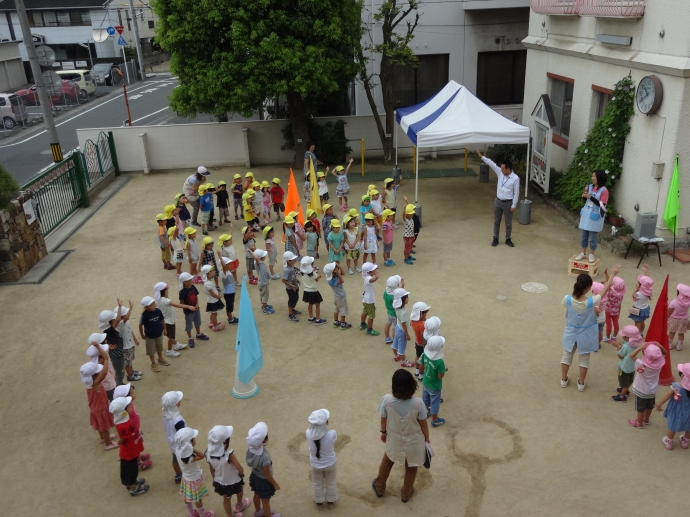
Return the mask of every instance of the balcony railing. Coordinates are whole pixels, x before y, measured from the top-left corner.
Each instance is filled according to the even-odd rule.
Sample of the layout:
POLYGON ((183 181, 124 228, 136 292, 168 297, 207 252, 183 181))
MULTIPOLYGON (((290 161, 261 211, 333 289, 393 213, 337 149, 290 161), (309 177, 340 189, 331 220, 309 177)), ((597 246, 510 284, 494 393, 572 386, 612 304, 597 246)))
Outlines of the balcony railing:
POLYGON ((531 0, 531 9, 536 13, 554 15, 574 15, 604 17, 640 17, 644 15, 646 0, 531 0))

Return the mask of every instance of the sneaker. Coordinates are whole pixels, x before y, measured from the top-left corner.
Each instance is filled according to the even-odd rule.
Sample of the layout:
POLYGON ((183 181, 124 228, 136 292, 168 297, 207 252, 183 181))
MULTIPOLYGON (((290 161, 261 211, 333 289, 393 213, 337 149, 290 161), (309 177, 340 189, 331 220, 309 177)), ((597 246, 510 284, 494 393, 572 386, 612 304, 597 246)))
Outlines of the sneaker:
POLYGON ((208 229, 209 231, 213 231, 217 229, 217 226, 213 225, 209 226, 208 229))
POLYGON ((130 494, 131 496, 135 496, 140 495, 145 493, 150 489, 149 485, 143 484, 138 484, 140 485, 136 485, 135 490, 130 490, 130 494))
POLYGON ((209 337, 202 333, 201 334, 197 334, 196 337, 197 339, 204 340, 204 341, 209 340, 209 337))
POLYGON ((195 346, 195 344, 194 339, 190 338, 189 340, 188 338, 188 344, 189 348, 194 348, 195 346))
POLYGON ((437 427, 441 426, 445 423, 445 419, 441 418, 437 418, 437 420, 432 420, 431 426, 433 427, 437 427))
POLYGON ((417 374, 417 380, 420 382, 424 381, 423 380, 423 375, 419 374, 418 376, 417 374))
POLYGON ((498 244, 498 239, 496 238, 495 237, 492 241, 491 246, 496 247, 498 244))
POLYGON ((416 257, 411 256, 407 257, 409 258, 409 260, 415 261, 416 259, 416 257))
POLYGON ((192 226, 198 227, 202 227, 201 226, 200 224, 196 222, 192 222, 192 226))
POLYGON ((629 419, 628 421, 629 425, 630 425, 636 428, 641 429, 643 428, 643 425, 639 423, 636 419, 629 419))
POLYGON ((356 266, 355 269, 356 272, 362 272, 362 269, 360 267, 356 266))
POLYGON ((228 319, 228 324, 233 325, 235 325, 239 323, 239 321, 237 317, 233 317, 232 319, 228 319))
POLYGON ((293 309, 293 314, 298 315, 302 314, 301 311, 297 310, 298 309, 293 309))
POLYGON ((202 234, 208 236, 208 232, 206 231, 202 231, 202 234))
POLYGON ((160 372, 160 369, 156 363, 152 363, 154 364, 151 364, 151 370, 156 373, 160 372))
POLYGON ((265 307, 262 306, 262 312, 265 314, 274 314, 275 312, 275 311, 267 306, 265 307))
POLYGON ((619 393, 622 393, 622 388, 618 387, 620 388, 618 388, 615 390, 619 393))
POLYGON ((280 275, 276 273, 270 277, 274 280, 280 279, 281 277, 281 275, 280 275))
POLYGON ((185 349, 187 346, 186 344, 177 342, 173 346, 173 350, 177 351, 185 349))
POLYGON ((367 329, 366 333, 369 335, 374 336, 378 336, 380 333, 377 331, 373 329, 367 329))
POLYGON ((395 264, 390 259, 383 262, 385 267, 390 267, 395 264))
POLYGON ((682 449, 688 449, 688 448, 690 444, 690 440, 684 437, 686 436, 681 436, 680 439, 680 444, 682 449))
POLYGON ((340 321, 337 320, 333 322, 333 328, 339 328, 340 326, 340 321))
POLYGON ((239 286, 237 287, 241 286, 241 282, 240 281, 236 281, 235 284, 235 286, 239 286))
POLYGON ((367 324, 365 323, 360 323, 359 330, 363 330, 367 329, 367 324))
POLYGON ((414 263, 412 259, 411 260, 411 256, 410 258, 404 260, 404 263, 411 265, 415 264, 414 263))
POLYGON ((167 366, 171 364, 166 360, 163 358, 159 358, 158 360, 158 364, 161 365, 167 366))
POLYGON ((579 379, 577 381, 577 385, 578 391, 583 392, 585 388, 585 384, 584 383, 580 384, 579 379))
POLYGON ((574 260, 581 260, 585 258, 585 254, 581 252, 576 256, 575 256, 574 260))
POLYGON ((510 247, 514 247, 514 244, 511 239, 506 239, 504 243, 510 247))
POLYGON ((348 269, 348 274, 351 275, 355 274, 354 273, 354 270, 351 268, 348 269))
POLYGON ((297 317, 293 314, 291 315, 289 315, 288 318, 290 321, 295 322, 295 323, 299 321, 297 317))
POLYGON ((326 319, 316 319, 314 322, 315 325, 322 325, 328 322, 327 321, 326 319))
POLYGON ((182 473, 178 474, 177 473, 174 479, 174 482, 177 484, 181 483, 182 475, 182 473))
POLYGON ((310 317, 312 318, 308 318, 307 322, 310 324, 315 323, 316 319, 317 318, 310 317))
POLYGON ((669 451, 673 449, 673 440, 665 436, 662 438, 662 442, 667 450, 669 450, 669 451))
POLYGON ((410 250, 411 255, 412 254, 416 254, 416 251, 414 250, 410 250))
POLYGON ((569 382, 569 378, 564 379, 566 380, 561 379, 560 383, 562 388, 566 388, 567 387, 569 382))
POLYGON ((344 322, 342 322, 340 326, 340 328, 344 330, 349 329, 353 326, 352 325, 348 323, 344 322))
POLYGON ((180 356, 180 353, 174 350, 167 350, 165 353, 166 357, 168 357, 175 358, 180 356))
POLYGON ((240 503, 236 504, 233 511, 236 513, 240 513, 249 506, 251 502, 249 498, 243 498, 241 502, 241 505, 240 503))
POLYGON ((677 351, 681 351, 683 347, 683 343, 682 341, 678 341, 675 347, 677 351))
POLYGON ((627 396, 623 395, 615 395, 617 396, 612 396, 611 399, 616 402, 627 402, 627 396))
POLYGON ((127 380, 130 382, 133 382, 141 380, 142 377, 141 376, 133 375, 131 376, 127 376, 127 380))
POLYGON ((594 263, 596 260, 595 256, 593 254, 589 254, 589 255, 588 259, 590 263, 594 263))
POLYGON ((393 338, 389 338, 391 337, 385 339, 385 344, 392 344, 393 342, 393 338))

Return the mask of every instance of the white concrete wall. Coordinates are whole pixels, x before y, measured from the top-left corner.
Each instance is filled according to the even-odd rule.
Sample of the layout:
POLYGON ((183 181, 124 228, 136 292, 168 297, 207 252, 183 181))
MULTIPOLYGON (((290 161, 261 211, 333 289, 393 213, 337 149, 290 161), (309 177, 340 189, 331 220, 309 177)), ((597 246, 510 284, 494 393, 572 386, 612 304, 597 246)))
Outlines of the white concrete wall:
MULTIPOLYGON (((411 47, 416 55, 435 54, 449 54, 449 79, 467 87, 471 92, 476 93, 477 68, 477 52, 515 50, 524 48, 519 42, 527 35, 529 10, 525 8, 465 10, 463 5, 467 0, 451 0, 446 2, 422 3, 419 11, 421 15, 411 47), (506 37, 499 44, 495 44, 495 39, 500 36, 506 37), (511 43, 507 45, 502 43, 508 38, 511 43)), ((361 83, 357 81, 356 86, 356 115, 370 115, 372 111, 361 83)), ((369 28, 371 22, 370 12, 379 12, 382 0, 364 0, 362 18, 369 28)), ((381 26, 375 23, 373 33, 374 43, 382 43, 381 26)), ((383 111, 383 107, 380 88, 376 87, 374 95, 379 112, 383 111)), ((374 54, 369 66, 378 72, 379 62, 378 55, 374 54)), ((502 3, 507 6, 525 5, 517 0, 502 3)), ((399 26, 401 31, 406 27, 402 21, 399 26)), ((496 2, 487 2, 488 7, 496 2)))
MULTIPOLYGON (((576 149, 592 126, 592 112, 596 97, 592 84, 609 88, 630 72, 635 85, 646 75, 655 74, 663 83, 664 99, 656 114, 649 116, 641 114, 636 107, 630 120, 631 130, 626 140, 622 176, 615 189, 615 208, 631 223, 637 218, 634 206, 639 203, 640 212, 654 212, 659 214, 659 235, 668 239, 672 234, 663 228, 663 214, 675 156, 679 154, 681 171, 690 168, 690 90, 687 76, 690 69, 686 67, 690 36, 684 26, 690 18, 690 3, 679 0, 657 0, 648 2, 644 18, 629 20, 583 17, 543 16, 531 13, 528 57, 523 115, 524 124, 534 127, 534 121, 530 114, 541 94, 549 93, 550 87, 547 72, 575 79, 568 150, 551 143, 552 167, 561 171, 568 166, 576 149), (634 37, 632 48, 602 45, 594 42, 595 34, 608 34, 634 37), (651 178, 652 164, 655 160, 665 162, 665 169, 661 181, 651 178), (664 39, 658 36, 662 27, 666 32, 664 39)), ((690 224, 690 188, 681 188, 681 224, 683 235, 690 224)))

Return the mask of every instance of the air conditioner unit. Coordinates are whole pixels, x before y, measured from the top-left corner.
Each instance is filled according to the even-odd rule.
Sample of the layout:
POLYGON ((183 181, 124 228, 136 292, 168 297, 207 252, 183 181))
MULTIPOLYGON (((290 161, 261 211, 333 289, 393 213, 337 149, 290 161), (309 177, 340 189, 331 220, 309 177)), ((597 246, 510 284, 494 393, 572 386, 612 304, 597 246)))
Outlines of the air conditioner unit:
POLYGON ((656 237, 656 227, 658 218, 658 214, 654 213, 637 213, 634 232, 634 236, 636 239, 643 238, 651 239, 656 237))

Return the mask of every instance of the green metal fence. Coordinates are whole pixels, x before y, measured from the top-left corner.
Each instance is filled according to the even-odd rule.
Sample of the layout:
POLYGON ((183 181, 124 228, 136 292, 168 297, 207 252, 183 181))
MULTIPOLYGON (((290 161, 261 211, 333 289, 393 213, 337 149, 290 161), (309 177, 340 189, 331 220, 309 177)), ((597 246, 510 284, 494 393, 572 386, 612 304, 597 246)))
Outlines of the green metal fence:
POLYGON ((33 193, 32 199, 43 234, 48 235, 79 208, 87 208, 90 204, 88 192, 100 179, 112 172, 119 173, 112 134, 107 135, 101 131, 95 144, 88 139, 83 153, 76 149, 66 154, 64 160, 49 167, 36 178, 21 187, 22 191, 33 193))

